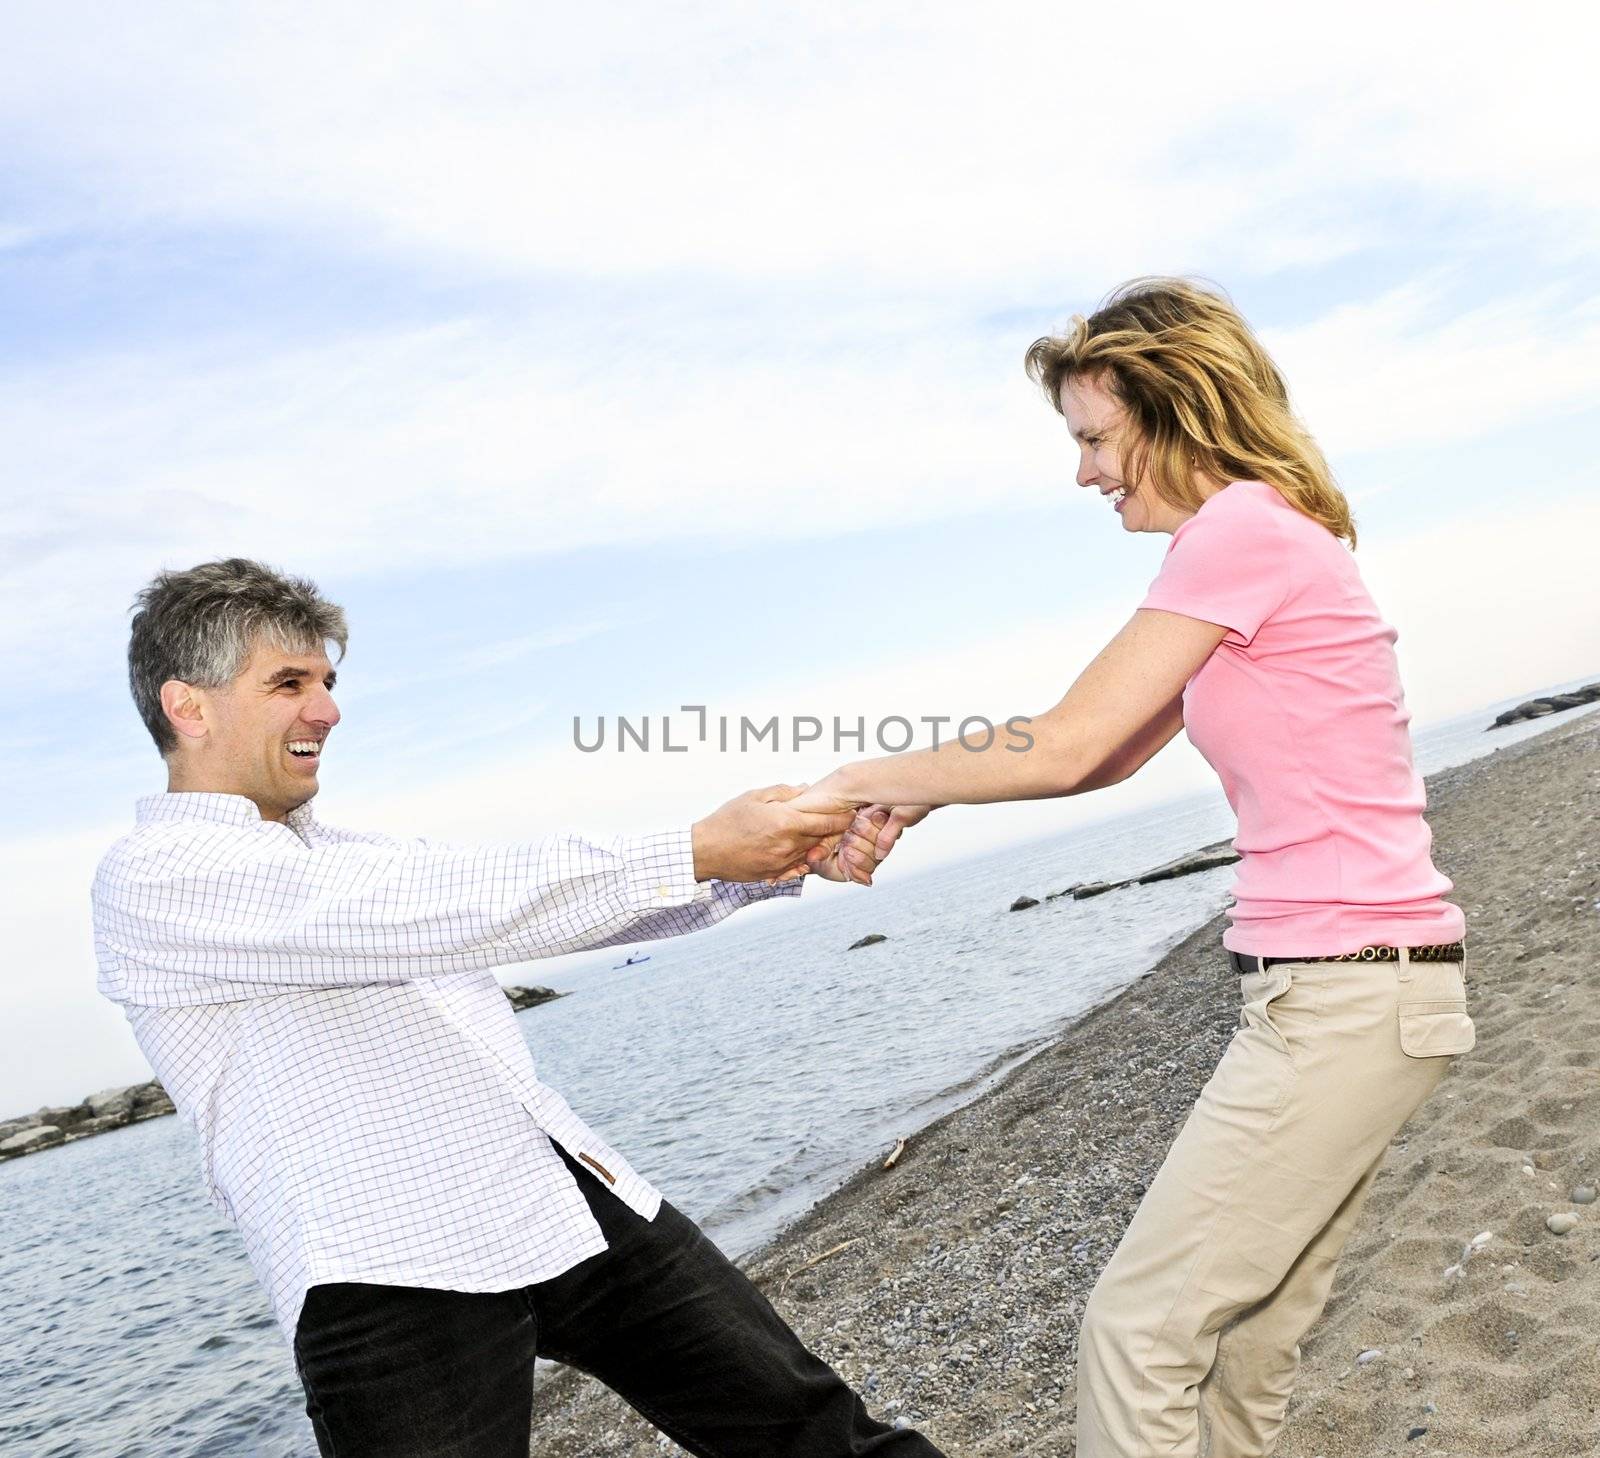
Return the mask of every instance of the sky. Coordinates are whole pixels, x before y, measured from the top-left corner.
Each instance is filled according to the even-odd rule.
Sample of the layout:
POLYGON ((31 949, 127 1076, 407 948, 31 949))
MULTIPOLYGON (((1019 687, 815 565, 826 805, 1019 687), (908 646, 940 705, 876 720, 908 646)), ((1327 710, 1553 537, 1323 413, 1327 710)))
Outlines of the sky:
MULTIPOLYGON (((611 4, 18 4, 6 7, 0 56, 0 643, 0 739, 13 770, 0 835, 0 1116, 146 1075, 119 1013, 95 996, 86 891, 95 860, 165 777, 125 693, 127 605, 156 570, 241 554, 314 577, 353 625, 318 812, 337 823, 474 841, 683 825, 748 786, 821 776, 840 756, 820 749, 583 754, 572 740, 604 716, 861 717, 1032 713, 1051 705, 1143 596, 1167 539, 1124 536, 1104 504, 1072 486, 1076 452, 1020 366, 1026 345, 1141 273, 1194 274, 1223 285, 1262 335, 1355 506, 1362 574, 1399 635, 1408 698, 1418 724, 1600 671, 1596 434, 1600 421, 1600 134, 1592 124, 1593 13, 1469 5, 1213 6, 611 4)), ((1078 801, 936 816, 899 853, 899 873, 1201 789, 1210 772, 1180 743, 1126 786, 1078 801)))

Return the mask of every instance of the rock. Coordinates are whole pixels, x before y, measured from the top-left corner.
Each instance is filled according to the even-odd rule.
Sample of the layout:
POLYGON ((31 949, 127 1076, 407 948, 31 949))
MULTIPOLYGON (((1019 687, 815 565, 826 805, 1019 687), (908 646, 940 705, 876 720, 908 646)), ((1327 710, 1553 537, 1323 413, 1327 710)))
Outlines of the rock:
POLYGON ((885 942, 889 938, 884 934, 873 933, 865 936, 850 945, 849 950, 854 950, 879 943, 885 942))
POLYGON ((1207 848, 1176 859, 1143 874, 1136 878, 1137 884, 1150 884, 1235 863, 1242 858, 1232 847, 1230 843, 1223 846, 1207 848))
POLYGON ((0 1143, 0 1159, 25 1154, 63 1142, 66 1136, 58 1125, 40 1124, 13 1135, 0 1143))
POLYGON ((74 1140, 125 1126, 131 1121, 126 1113, 106 1115, 85 1120, 69 1132, 68 1139, 74 1140))
POLYGON ((1011 905, 1009 909, 1014 912, 1031 908, 1040 904, 1037 899, 1025 895, 1017 898, 1011 905))
POLYGON ((104 1090, 90 1096, 85 1102, 93 1119, 115 1116, 121 1116, 125 1122, 132 1118, 134 1105, 134 1088, 123 1087, 104 1090))
POLYGON ((1425 1435, 1429 1431, 1427 1427, 1418 1426, 1412 1428, 1407 1435, 1407 1441, 1413 1441, 1425 1435))
POLYGON ((1080 887, 1084 883, 1074 883, 1073 885, 1058 891, 1048 893, 1045 899, 1047 901, 1072 896, 1080 887))
POLYGON ((1073 900, 1080 900, 1101 895, 1128 883, 1120 883, 1091 882, 1082 884, 1072 891, 1073 900))
POLYGON ((1547 1229, 1552 1233, 1558 1235, 1565 1235, 1575 1228, 1579 1222, 1579 1218, 1575 1213, 1564 1212, 1551 1215, 1546 1222, 1547 1229))
POLYGON ((103 1090, 72 1106, 48 1107, 31 1116, 0 1123, 0 1158, 8 1158, 97 1134, 134 1122, 174 1113, 174 1106, 159 1082, 152 1080, 143 1084, 103 1090))
POLYGON ((1369 1349, 1360 1353, 1356 1359, 1357 1365, 1364 1366, 1382 1358, 1384 1352, 1380 1349, 1369 1349))
POLYGON ((564 994, 549 988, 538 986, 507 986, 503 990, 517 1013, 524 1010, 558 998, 564 994))
POLYGON ((1600 683, 1595 683, 1571 692, 1541 697, 1529 700, 1499 715, 1488 728, 1492 729, 1574 708, 1600 699, 1600 683))
POLYGON ((1573 1188, 1570 1195, 1571 1204, 1586 1205, 1595 1203, 1597 1196, 1597 1192, 1594 1186, 1580 1185, 1573 1188))
POLYGON ((133 1086, 129 1089, 133 1102, 133 1117, 136 1121, 175 1113, 174 1105, 159 1081, 153 1080, 146 1083, 133 1086))

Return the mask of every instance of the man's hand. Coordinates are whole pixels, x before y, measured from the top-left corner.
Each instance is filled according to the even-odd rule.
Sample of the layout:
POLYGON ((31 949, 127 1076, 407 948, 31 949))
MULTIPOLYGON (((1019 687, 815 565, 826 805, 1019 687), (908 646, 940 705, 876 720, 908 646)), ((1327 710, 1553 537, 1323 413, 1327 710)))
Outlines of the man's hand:
POLYGON ((856 818, 852 809, 817 810, 797 807, 790 803, 806 789, 802 786, 776 785, 740 795, 692 826, 695 879, 751 882, 784 878, 786 872, 805 873, 807 852, 822 845, 832 846, 856 818))

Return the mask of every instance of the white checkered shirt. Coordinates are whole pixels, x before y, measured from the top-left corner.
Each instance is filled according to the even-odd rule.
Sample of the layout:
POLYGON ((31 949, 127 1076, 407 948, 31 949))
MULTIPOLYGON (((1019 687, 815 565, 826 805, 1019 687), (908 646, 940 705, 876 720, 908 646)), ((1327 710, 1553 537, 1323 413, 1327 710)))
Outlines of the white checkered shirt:
POLYGON ((688 830, 594 842, 567 833, 526 844, 474 849, 339 830, 316 823, 308 805, 290 813, 288 825, 263 821, 251 800, 226 794, 166 793, 139 801, 136 827, 101 860, 92 893, 100 991, 124 1008, 139 1044, 179 1109, 201 1135, 206 1185, 216 1207, 240 1228, 252 1263, 291 1342, 306 1291, 316 1283, 349 1281, 478 1292, 505 1290, 551 1278, 606 1246, 581 1193, 549 1140, 592 1167, 628 1207, 653 1219, 661 1196, 539 1079, 508 1000, 488 968, 562 953, 672 936, 707 927, 749 902, 799 888, 695 881, 688 830))

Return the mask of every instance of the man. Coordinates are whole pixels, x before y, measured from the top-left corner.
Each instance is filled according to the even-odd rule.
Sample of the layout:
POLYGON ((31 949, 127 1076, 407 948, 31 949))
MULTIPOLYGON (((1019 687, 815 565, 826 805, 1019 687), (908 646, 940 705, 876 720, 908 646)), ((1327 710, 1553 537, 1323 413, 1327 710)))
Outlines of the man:
POLYGON ((799 889, 764 882, 808 866, 844 879, 832 847, 852 823, 849 814, 800 814, 788 786, 745 794, 686 829, 596 842, 567 834, 524 845, 474 849, 330 829, 310 813, 328 737, 339 721, 328 644, 345 649, 345 616, 310 584, 234 558, 158 576, 137 600, 129 653, 132 696, 168 767, 168 792, 139 801, 136 827, 104 857, 92 890, 101 991, 124 1008, 142 1048, 201 1142, 212 1201, 238 1228, 294 1352, 321 1452, 345 1458, 526 1458, 535 1356, 543 1355, 593 1372, 690 1451, 728 1455, 936 1454, 920 1434, 875 1423, 843 1380, 810 1352, 718 1250, 541 1082, 491 968, 549 955, 692 932, 751 902, 799 889))

